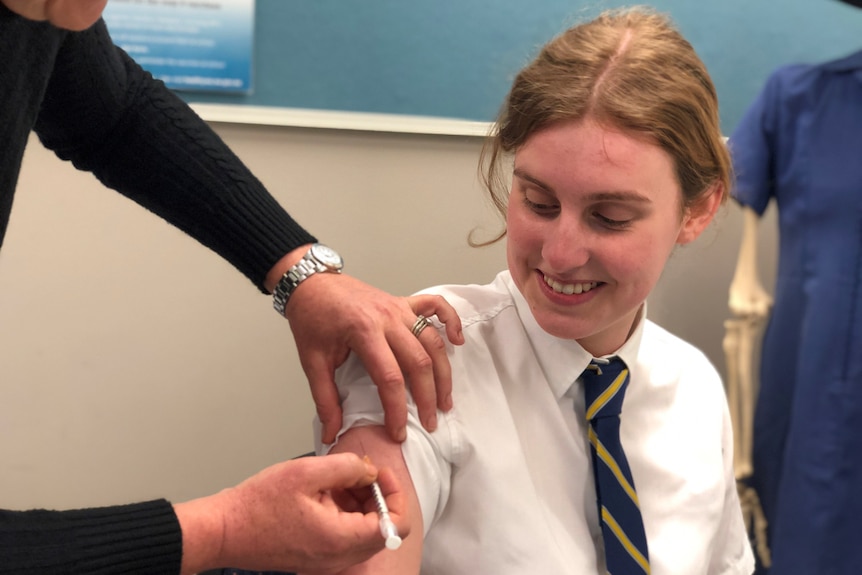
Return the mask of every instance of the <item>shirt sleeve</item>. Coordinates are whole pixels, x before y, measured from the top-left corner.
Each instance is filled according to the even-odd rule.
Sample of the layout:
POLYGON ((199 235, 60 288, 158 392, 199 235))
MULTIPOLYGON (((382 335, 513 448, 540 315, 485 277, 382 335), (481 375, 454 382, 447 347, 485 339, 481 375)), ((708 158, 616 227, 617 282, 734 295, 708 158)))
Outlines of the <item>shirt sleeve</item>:
POLYGON ((779 82, 775 73, 769 79, 762 91, 748 109, 737 127, 730 137, 728 145, 732 156, 735 175, 735 185, 732 196, 740 203, 751 208, 762 216, 774 191, 775 179, 774 162, 775 124, 778 113, 776 107, 779 82))
POLYGON ((60 46, 34 129, 44 145, 65 160, 70 160, 78 169, 91 171, 100 181, 165 219, 226 259, 261 289, 267 272, 287 251, 316 239, 296 223, 210 127, 173 92, 137 65, 126 53, 112 43, 103 20, 84 32, 68 33, 60 46))
POLYGON ((0 511, 0 574, 23 574, 56 575, 72 573, 145 573, 169 575, 179 574, 182 556, 182 537, 179 523, 171 504, 163 499, 149 502, 121 506, 63 511, 36 510, 24 511, 0 511))
MULTIPOLYGON (((402 445, 402 452, 421 508, 425 535, 443 510, 448 502, 452 469, 454 421, 450 413, 438 412, 438 428, 431 434, 420 423, 416 406, 408 390, 408 415, 407 438, 402 445)), ((384 413, 377 389, 356 355, 351 355, 335 374, 342 404, 343 424, 335 443, 342 434, 353 427, 384 424, 384 413)), ((321 427, 319 419, 315 417, 314 430, 316 454, 327 454, 335 444, 321 444, 321 427)))
POLYGON ((726 403, 723 410, 722 449, 724 466, 725 488, 724 509, 708 571, 709 575, 749 575, 754 572, 755 564, 751 544, 743 520, 742 511, 738 495, 733 464, 733 429, 726 403))

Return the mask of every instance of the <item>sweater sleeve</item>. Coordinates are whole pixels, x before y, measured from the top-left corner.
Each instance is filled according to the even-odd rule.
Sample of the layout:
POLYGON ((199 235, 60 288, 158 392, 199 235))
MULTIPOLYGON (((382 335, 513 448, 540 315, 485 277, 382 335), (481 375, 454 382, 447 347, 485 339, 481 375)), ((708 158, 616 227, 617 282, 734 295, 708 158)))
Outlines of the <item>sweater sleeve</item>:
POLYGON ((149 502, 121 506, 65 511, 32 510, 28 511, 0 511, 0 574, 25 575, 29 574, 50 575, 68 574, 83 575, 104 575, 120 573, 145 573, 155 575, 175 575, 180 572, 182 553, 182 537, 179 523, 170 503, 163 499, 149 502))
POLYGON ((165 219, 226 259, 261 289, 267 272, 286 252, 316 239, 296 223, 210 127, 160 81, 156 80, 113 43, 102 20, 91 28, 81 33, 69 33, 59 51, 35 128, 43 144, 54 151, 60 158, 72 161, 76 168, 93 172, 100 181, 165 219))

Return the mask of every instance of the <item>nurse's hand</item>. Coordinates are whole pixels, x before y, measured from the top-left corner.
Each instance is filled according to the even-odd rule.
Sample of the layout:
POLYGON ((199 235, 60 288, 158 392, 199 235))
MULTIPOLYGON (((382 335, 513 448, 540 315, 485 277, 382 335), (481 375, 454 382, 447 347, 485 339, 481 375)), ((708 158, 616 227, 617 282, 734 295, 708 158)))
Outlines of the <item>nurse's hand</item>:
POLYGON ((464 342, 460 319, 454 309, 440 296, 425 295, 402 298, 393 296, 345 274, 319 273, 302 282, 290 297, 286 310, 304 371, 309 380, 312 394, 322 426, 323 443, 332 443, 342 424, 342 412, 334 378, 335 369, 343 363, 351 351, 357 354, 378 388, 385 414, 385 426, 392 439, 400 442, 406 438, 407 404, 405 385, 409 385, 424 427, 433 432, 437 424, 436 409, 447 411, 452 408, 451 389, 451 371, 444 342, 436 329, 423 329, 415 336, 412 330, 419 315, 434 316, 445 325, 447 337, 452 344, 459 345, 464 342))
POLYGON ((333 573, 364 561, 384 548, 385 542, 379 527, 379 518, 372 500, 369 485, 377 478, 393 521, 402 539, 408 535, 410 523, 407 516, 405 499, 399 484, 391 470, 380 470, 352 453, 300 458, 271 466, 236 486, 214 495, 174 506, 183 535, 182 575, 226 566, 252 570, 273 570, 312 573, 333 573))

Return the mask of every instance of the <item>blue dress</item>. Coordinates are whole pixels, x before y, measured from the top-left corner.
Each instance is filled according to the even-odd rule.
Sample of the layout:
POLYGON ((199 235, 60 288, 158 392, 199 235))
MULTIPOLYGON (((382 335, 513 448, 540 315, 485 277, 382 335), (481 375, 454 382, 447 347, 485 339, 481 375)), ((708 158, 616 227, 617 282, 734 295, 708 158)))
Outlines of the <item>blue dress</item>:
POLYGON ((772 197, 778 204, 780 246, 775 302, 763 342, 759 392, 754 420, 754 483, 768 520, 774 575, 862 574, 862 545, 857 538, 862 512, 862 51, 825 64, 788 66, 775 71, 729 140, 738 182, 733 196, 761 215, 772 197))

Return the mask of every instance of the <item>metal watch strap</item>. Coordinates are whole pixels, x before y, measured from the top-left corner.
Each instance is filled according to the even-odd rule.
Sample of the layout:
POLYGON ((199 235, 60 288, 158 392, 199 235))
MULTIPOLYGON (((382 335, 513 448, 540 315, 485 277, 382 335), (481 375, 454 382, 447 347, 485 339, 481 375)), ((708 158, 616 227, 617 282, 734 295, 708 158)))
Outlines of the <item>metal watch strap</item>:
POLYGON ((280 315, 284 316, 287 303, 291 295, 298 285, 310 276, 320 272, 337 273, 341 273, 341 268, 333 269, 318 261, 313 254, 313 249, 309 249, 297 264, 288 269, 276 285, 273 291, 273 307, 280 315))

